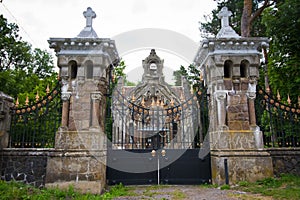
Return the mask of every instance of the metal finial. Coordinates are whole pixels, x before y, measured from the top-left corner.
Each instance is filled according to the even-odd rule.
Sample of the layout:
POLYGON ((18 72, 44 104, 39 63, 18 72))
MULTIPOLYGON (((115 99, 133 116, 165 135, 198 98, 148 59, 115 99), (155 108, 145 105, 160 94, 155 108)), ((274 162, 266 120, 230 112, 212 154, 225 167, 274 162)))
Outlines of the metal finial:
POLYGON ((19 105, 19 101, 18 97, 17 97, 15 105, 15 106, 17 109, 19 105))
POLYGON ((25 101, 25 105, 28 106, 29 105, 29 101, 28 94, 25 101))
POLYGON ((46 94, 49 94, 50 90, 49 85, 48 83, 46 90, 46 94))
POLYGON ((180 98, 181 101, 183 102, 185 99, 182 91, 180 98))
POLYGON ((145 101, 143 96, 142 98, 141 104, 144 108, 145 105, 145 101))
POLYGON ((155 102, 154 97, 152 97, 152 101, 151 106, 154 107, 155 106, 155 102))
POLYGON ((37 103, 39 100, 39 95, 37 90, 37 93, 35 97, 37 103))
POLYGON ((287 101, 290 106, 291 104, 291 100, 289 95, 288 93, 288 97, 287 101))
POLYGON ((280 95, 279 90, 277 90, 277 98, 279 102, 281 100, 281 96, 280 95))
POLYGON ((136 100, 135 96, 133 95, 131 100, 133 101, 131 102, 135 102, 136 100))
POLYGON ((170 102, 171 107, 173 107, 174 106, 174 102, 173 97, 170 102))

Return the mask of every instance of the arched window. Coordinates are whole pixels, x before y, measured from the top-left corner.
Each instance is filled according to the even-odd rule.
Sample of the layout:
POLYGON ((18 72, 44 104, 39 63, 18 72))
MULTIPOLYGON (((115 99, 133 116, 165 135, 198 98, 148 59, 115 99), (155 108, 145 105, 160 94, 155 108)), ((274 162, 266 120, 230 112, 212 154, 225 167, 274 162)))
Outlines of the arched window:
POLYGON ((227 59, 224 63, 224 78, 231 78, 232 76, 232 69, 233 65, 232 61, 228 60, 227 59))
POLYGON ((240 76, 246 78, 244 77, 248 77, 249 62, 246 60, 242 60, 240 66, 240 76))
POLYGON ((77 73, 78 69, 77 62, 72 60, 72 61, 69 62, 70 76, 71 79, 75 79, 77 77, 77 73))
POLYGON ((93 62, 91 61, 86 61, 85 65, 86 67, 86 78, 88 79, 92 79, 93 77, 93 62))

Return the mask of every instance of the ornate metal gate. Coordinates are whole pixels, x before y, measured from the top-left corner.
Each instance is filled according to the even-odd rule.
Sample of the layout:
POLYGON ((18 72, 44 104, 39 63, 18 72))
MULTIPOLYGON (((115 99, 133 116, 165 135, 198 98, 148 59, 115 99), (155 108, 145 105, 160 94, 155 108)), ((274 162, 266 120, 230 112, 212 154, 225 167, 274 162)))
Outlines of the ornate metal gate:
POLYGON ((199 153, 201 149, 208 126, 207 105, 207 99, 206 92, 203 93, 200 91, 193 95, 187 93, 183 93, 179 101, 163 99, 160 95, 152 96, 145 96, 137 98, 133 96, 129 99, 124 96, 125 91, 115 90, 112 99, 112 114, 114 122, 112 133, 112 139, 108 149, 107 170, 107 178, 108 184, 115 184, 119 183, 128 184, 154 184, 158 183, 173 184, 198 184, 210 182, 211 175, 210 170, 210 157, 209 153, 200 158, 199 153), (184 99, 184 94, 189 97, 184 99))
POLYGON ((49 148, 54 147, 55 139, 55 135, 57 130, 61 123, 61 109, 60 86, 59 81, 56 86, 51 92, 48 87, 46 91, 47 95, 40 100, 37 94, 36 98, 36 102, 31 104, 27 101, 25 106, 20 108, 18 106, 18 102, 11 110, 11 120, 10 137, 9 148, 49 148))

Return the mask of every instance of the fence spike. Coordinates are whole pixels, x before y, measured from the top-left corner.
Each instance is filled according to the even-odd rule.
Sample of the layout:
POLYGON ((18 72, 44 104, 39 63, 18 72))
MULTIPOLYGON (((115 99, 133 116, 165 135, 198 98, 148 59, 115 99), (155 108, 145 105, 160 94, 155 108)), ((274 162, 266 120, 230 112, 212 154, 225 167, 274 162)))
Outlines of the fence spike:
POLYGON ((172 97, 170 103, 171 107, 174 107, 174 101, 172 97))
POLYGON ((277 98, 279 102, 281 100, 281 96, 280 95, 279 90, 277 90, 277 98))
POLYGON ((49 94, 50 90, 49 85, 48 83, 46 90, 46 94, 49 94))
POLYGON ((144 95, 142 98, 141 104, 144 108, 145 104, 144 95))
POLYGON ((156 105, 159 106, 160 104, 158 96, 157 98, 156 105))
POLYGON ((183 103, 185 99, 184 98, 183 92, 181 92, 181 93, 180 99, 183 103))
POLYGON ((164 105, 164 102, 162 98, 161 100, 161 104, 160 105, 163 109, 164 105))
POLYGON ((25 105, 28 106, 29 105, 29 101, 28 94, 25 101, 25 105))
POLYGON ((155 102, 154 97, 152 97, 152 101, 151 106, 154 107, 155 106, 155 102))
POLYGON ((37 93, 35 97, 37 103, 39 100, 39 95, 37 90, 37 93))
POLYGON ((288 97, 287 101, 290 106, 291 104, 291 100, 289 95, 288 93, 288 97))
POLYGON ((17 109, 19 105, 19 101, 18 97, 17 97, 15 105, 15 106, 17 109))
POLYGON ((131 100, 133 101, 131 102, 135 102, 136 100, 135 95, 134 97, 134 93, 131 100))

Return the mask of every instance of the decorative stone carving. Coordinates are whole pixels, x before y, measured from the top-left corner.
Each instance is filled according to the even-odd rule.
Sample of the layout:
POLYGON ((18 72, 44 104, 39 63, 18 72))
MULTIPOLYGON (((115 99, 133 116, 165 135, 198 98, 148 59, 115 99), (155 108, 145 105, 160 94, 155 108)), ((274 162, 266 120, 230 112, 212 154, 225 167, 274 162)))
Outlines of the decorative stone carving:
POLYGON ((70 98, 72 94, 71 92, 62 92, 61 95, 61 99, 64 101, 69 101, 70 98))
POLYGON ((221 19, 221 29, 218 33, 216 37, 219 38, 238 38, 240 37, 232 28, 229 24, 229 18, 232 14, 232 12, 228 10, 228 8, 224 6, 218 14, 218 18, 221 19))
POLYGON ((94 101, 99 100, 100 101, 102 97, 103 96, 101 92, 93 92, 95 93, 91 93, 91 99, 94 101))
MULTIPOLYGON (((92 19, 96 18, 96 13, 91 9, 93 8, 88 7, 86 11, 83 12, 83 14, 86 19, 86 27, 81 31, 77 37, 82 38, 98 38, 98 37, 92 26, 92 19)), ((89 43, 84 43, 87 45, 89 45, 89 43)))
POLYGON ((229 128, 226 125, 226 120, 225 122, 226 116, 225 99, 226 99, 227 93, 226 91, 218 91, 214 93, 217 101, 217 114, 218 124, 218 128, 222 130, 227 129, 229 128))

